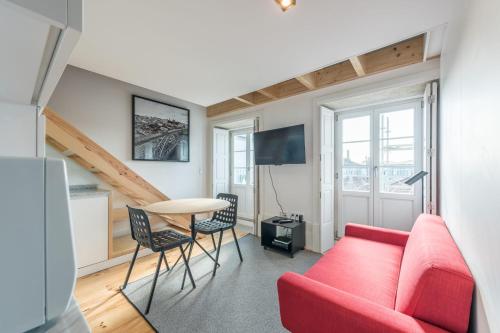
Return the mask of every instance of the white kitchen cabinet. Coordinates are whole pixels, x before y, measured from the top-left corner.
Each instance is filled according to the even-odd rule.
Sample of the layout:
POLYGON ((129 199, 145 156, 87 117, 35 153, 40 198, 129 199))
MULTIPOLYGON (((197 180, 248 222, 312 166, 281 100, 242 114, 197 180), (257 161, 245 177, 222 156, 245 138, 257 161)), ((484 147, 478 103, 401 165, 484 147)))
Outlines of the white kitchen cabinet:
POLYGON ((77 267, 80 268, 108 260, 108 195, 100 195, 98 196, 75 196, 71 198, 71 211, 74 231, 76 255, 77 259, 77 267))

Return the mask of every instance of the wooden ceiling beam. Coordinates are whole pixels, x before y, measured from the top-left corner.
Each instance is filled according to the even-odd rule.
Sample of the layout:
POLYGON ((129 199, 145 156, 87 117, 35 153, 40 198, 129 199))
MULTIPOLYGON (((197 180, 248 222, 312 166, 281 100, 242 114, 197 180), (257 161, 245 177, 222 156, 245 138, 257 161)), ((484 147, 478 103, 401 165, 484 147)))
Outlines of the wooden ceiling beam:
POLYGON ((351 57, 349 60, 351 63, 358 77, 361 77, 366 75, 366 73, 364 69, 364 67, 359 57, 355 56, 356 57, 351 57))
POLYGON ((313 72, 307 74, 296 77, 295 79, 305 87, 310 90, 314 90, 317 88, 316 83, 316 78, 313 72))
POLYGON ((278 98, 277 96, 270 92, 265 88, 265 89, 263 89, 257 90, 257 92, 268 98, 272 100, 277 100, 278 98))
POLYGON ((256 104, 252 101, 252 97, 251 94, 247 94, 242 96, 236 97, 234 99, 246 104, 250 106, 254 106, 256 104))
POLYGON ((287 80, 259 90, 212 105, 207 108, 207 116, 211 117, 273 101, 338 84, 366 76, 418 63, 424 61, 425 54, 425 38, 423 34, 404 41, 361 55, 353 57, 349 59, 297 77, 293 79, 287 80))
POLYGON ((359 57, 364 67, 366 74, 370 75, 422 62, 424 58, 424 34, 415 37, 371 52, 370 52, 359 57))

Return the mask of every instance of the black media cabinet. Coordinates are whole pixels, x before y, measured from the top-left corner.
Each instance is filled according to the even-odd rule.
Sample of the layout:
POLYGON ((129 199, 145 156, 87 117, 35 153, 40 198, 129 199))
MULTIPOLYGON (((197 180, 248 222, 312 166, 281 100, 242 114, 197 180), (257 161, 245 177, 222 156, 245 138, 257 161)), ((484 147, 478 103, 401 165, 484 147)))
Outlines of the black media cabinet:
POLYGON ((274 249, 283 253, 287 253, 292 258, 297 251, 305 249, 305 222, 295 222, 283 224, 272 222, 279 217, 274 217, 261 222, 261 245, 266 249, 274 249), (289 242, 288 246, 281 242, 282 245, 277 245, 276 240, 278 237, 278 240, 289 242))

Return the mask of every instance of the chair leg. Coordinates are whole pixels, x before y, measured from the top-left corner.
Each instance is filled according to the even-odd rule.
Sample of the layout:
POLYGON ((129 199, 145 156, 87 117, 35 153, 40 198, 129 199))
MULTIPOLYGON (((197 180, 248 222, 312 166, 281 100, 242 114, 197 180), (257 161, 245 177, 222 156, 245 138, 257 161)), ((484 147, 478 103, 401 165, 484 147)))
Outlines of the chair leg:
POLYGON ((158 261, 154 278, 147 306, 145 313, 146 314, 148 314, 150 309, 151 304, 153 297, 157 280, 159 273, 161 265, 162 257, 164 256, 164 252, 162 250, 158 260, 158 261))
POLYGON ((220 254, 221 244, 223 236, 223 231, 220 231, 219 239, 216 256, 213 273, 213 277, 215 277, 218 264, 219 254, 220 254))
MULTIPOLYGON (((188 252, 187 264, 189 263, 192 252, 193 247, 194 245, 194 241, 192 241, 190 245, 189 254, 188 252)), ((181 290, 184 289, 185 282, 187 270, 187 267, 184 272, 182 286, 181 285, 181 290)), ((183 252, 184 253, 183 251, 181 254, 181 256, 183 252)))
POLYGON ((132 269, 135 263, 140 246, 138 243, 134 253, 131 263, 129 267, 128 272, 126 276, 126 278, 123 286, 122 289, 125 289, 127 285, 132 269))
MULTIPOLYGON (((172 265, 171 270, 173 270, 176 266, 182 257, 182 255, 179 255, 173 266, 172 265)), ((186 251, 190 245, 191 244, 187 244, 186 248, 182 250, 186 251)))
POLYGON ((213 245, 213 249, 214 247, 213 251, 216 251, 217 247, 216 249, 216 245, 213 233, 212 232, 211 237, 213 245))
MULTIPOLYGON (((215 261, 215 260, 209 252, 196 240, 194 240, 194 243, 200 247, 209 258, 213 261, 215 261)), ((219 267, 221 266, 219 265, 218 265, 219 267)))
POLYGON ((170 269, 166 256, 164 252, 162 252, 163 259, 166 266, 166 270, 169 271, 170 269))
POLYGON ((186 268, 188 274, 192 285, 193 289, 197 287, 196 286, 190 269, 189 264, 187 260, 183 249, 181 245, 180 247, 181 255, 184 261, 186 268))
POLYGON ((235 227, 231 228, 234 239, 238 252, 240 259, 241 262, 243 262, 243 260, 239 245, 236 235, 234 228, 235 227))

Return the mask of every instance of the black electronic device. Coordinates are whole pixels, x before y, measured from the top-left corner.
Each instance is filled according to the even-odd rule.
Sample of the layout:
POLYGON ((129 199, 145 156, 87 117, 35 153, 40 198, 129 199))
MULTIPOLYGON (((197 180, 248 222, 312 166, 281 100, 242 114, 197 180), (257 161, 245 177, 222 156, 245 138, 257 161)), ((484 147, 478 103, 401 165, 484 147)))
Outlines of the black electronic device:
POLYGON ((255 165, 271 165, 294 164, 306 164, 305 153, 304 124, 258 132, 254 133, 254 143, 255 165))
POLYGON ((287 218, 274 218, 273 221, 273 223, 282 224, 290 223, 295 222, 291 219, 287 218))

